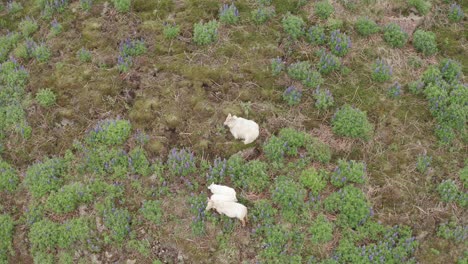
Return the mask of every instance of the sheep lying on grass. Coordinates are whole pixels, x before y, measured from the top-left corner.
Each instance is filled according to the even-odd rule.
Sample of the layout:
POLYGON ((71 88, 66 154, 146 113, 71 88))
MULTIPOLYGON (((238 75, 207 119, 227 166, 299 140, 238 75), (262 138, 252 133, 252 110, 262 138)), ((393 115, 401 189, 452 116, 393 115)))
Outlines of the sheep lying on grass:
POLYGON ((228 126, 230 130, 235 139, 244 139, 244 144, 249 144, 253 142, 259 135, 259 127, 257 123, 251 120, 249 120, 239 117, 235 116, 231 116, 229 113, 224 123, 224 125, 228 126))
POLYGON ((236 195, 236 191, 232 188, 227 186, 222 185, 218 185, 213 183, 212 184, 208 186, 208 188, 213 194, 217 194, 227 196, 233 197, 232 201, 237 201, 236 195))
POLYGON ((208 198, 208 204, 206 208, 207 211, 213 208, 220 214, 223 214, 231 218, 236 218, 240 220, 242 224, 243 228, 245 226, 247 218, 247 207, 239 203, 235 202, 229 202, 210 200, 212 199, 208 198))

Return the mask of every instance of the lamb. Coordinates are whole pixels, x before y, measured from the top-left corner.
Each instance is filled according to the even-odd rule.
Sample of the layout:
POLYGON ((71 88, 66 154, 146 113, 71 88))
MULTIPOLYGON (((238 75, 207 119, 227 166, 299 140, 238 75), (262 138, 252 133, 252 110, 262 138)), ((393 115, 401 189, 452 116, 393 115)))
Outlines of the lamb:
POLYGON ((235 196, 229 195, 218 194, 214 194, 209 198, 212 200, 218 202, 237 202, 237 198, 235 196))
POLYGON ((208 198, 208 204, 206 208, 207 211, 213 208, 220 214, 223 214, 231 218, 236 218, 240 220, 242 224, 243 228, 245 226, 247 218, 247 207, 239 203, 235 202, 231 202, 215 201, 208 198))
POLYGON ((236 196, 236 192, 233 188, 221 185, 219 185, 212 183, 212 184, 208 186, 208 188, 213 194, 217 194, 234 197, 233 200, 233 201, 237 201, 236 196))
POLYGON ((233 135, 235 139, 244 139, 244 144, 249 144, 253 142, 259 135, 259 127, 257 123, 251 120, 250 120, 235 116, 233 116, 229 113, 224 123, 224 125, 228 126, 232 135, 233 135))

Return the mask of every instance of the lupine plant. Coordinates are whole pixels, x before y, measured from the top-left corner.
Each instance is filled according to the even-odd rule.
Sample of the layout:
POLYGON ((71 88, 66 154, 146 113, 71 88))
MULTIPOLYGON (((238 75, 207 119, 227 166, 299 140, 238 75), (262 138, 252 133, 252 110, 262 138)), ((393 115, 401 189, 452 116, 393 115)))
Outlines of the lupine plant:
POLYGON ((132 173, 138 174, 143 176, 147 176, 149 175, 151 171, 150 167, 150 163, 146 156, 144 149, 140 147, 135 148, 129 152, 128 160, 129 164, 129 168, 132 173))
POLYGON ((331 159, 332 153, 329 145, 328 145, 317 138, 312 138, 309 140, 305 140, 307 141, 306 146, 307 154, 312 160, 321 162, 322 163, 328 163, 331 159))
POLYGON ((55 19, 51 22, 50 35, 50 36, 54 37, 60 34, 63 30, 63 26, 55 19))
POLYGON ((421 94, 423 90, 424 86, 424 82, 420 81, 422 80, 416 80, 418 81, 414 81, 408 84, 408 88, 410 92, 417 95, 417 94, 421 94))
POLYGON ((283 29, 293 40, 297 40, 300 37, 304 35, 304 29, 305 23, 301 17, 293 15, 289 13, 283 17, 282 22, 283 29))
POLYGON ((355 28, 357 32, 361 35, 366 37, 376 33, 379 32, 380 29, 378 25, 372 20, 368 18, 361 17, 356 21, 355 26, 355 28))
POLYGON ((24 37, 27 37, 36 32, 39 28, 39 26, 37 22, 32 18, 31 18, 28 16, 20 22, 19 26, 18 26, 24 37))
POLYGON ((437 232, 437 236, 447 239, 453 240, 457 242, 466 242, 468 238, 468 226, 464 225, 458 225, 455 221, 451 221, 448 223, 444 223, 440 225, 437 232))
POLYGON ((380 82, 384 82, 390 80, 391 77, 393 72, 392 67, 385 62, 385 61, 381 59, 377 59, 372 66, 372 72, 371 76, 374 81, 380 82))
POLYGON ((279 75, 281 72, 285 70, 285 63, 281 58, 277 57, 278 58, 272 59, 270 61, 270 66, 272 74, 275 76, 279 75))
POLYGON ((212 166, 210 163, 208 174, 207 172, 206 177, 207 183, 214 183, 223 182, 225 177, 227 174, 227 161, 226 159, 222 159, 218 157, 214 161, 212 166))
POLYGON ((32 55, 37 61, 42 63, 47 62, 48 62, 52 54, 48 46, 43 42, 34 46, 34 48, 32 54, 32 55))
POLYGON ((15 14, 23 10, 23 6, 18 2, 10 0, 10 1, 7 2, 7 9, 8 13, 13 14, 15 14))
POLYGON ((324 0, 320 2, 317 2, 315 5, 314 11, 315 15, 322 19, 326 19, 334 12, 334 8, 333 5, 330 4, 328 0, 324 0))
POLYGON ((17 33, 9 33, 5 35, 0 37, 0 62, 3 62, 8 59, 8 56, 10 52, 18 42, 21 36, 17 33))
POLYGON ((333 224, 327 219, 325 215, 321 214, 317 216, 317 217, 312 224, 309 229, 309 233, 311 234, 311 240, 313 244, 323 243, 327 242, 333 239, 333 224))
POLYGON ((260 258, 262 261, 262 263, 301 263, 301 257, 299 253, 304 240, 303 234, 297 230, 291 231, 286 230, 285 228, 279 225, 273 225, 265 231, 265 239, 263 240, 262 249, 260 253, 260 258))
POLYGON ((303 85, 308 88, 319 88, 320 85, 323 84, 324 81, 321 75, 318 71, 314 70, 310 70, 308 73, 306 78, 302 80, 303 85))
POLYGON ((55 104, 56 100, 56 94, 51 90, 47 88, 48 89, 41 89, 37 92, 36 96, 36 100, 38 103, 40 105, 44 107, 49 107, 55 104))
POLYGON ((275 179, 275 184, 272 189, 272 201, 280 207, 280 212, 285 220, 295 223, 300 219, 300 216, 305 205, 304 200, 306 193, 305 189, 302 188, 302 186, 290 179, 284 176, 280 176, 275 179))
POLYGON ((170 40, 173 39, 177 38, 178 35, 179 37, 180 31, 180 26, 179 26, 174 23, 172 23, 164 22, 163 25, 164 25, 163 34, 165 38, 170 40))
POLYGON ((7 162, 0 159, 0 191, 6 191, 11 192, 15 191, 19 183, 19 179, 17 171, 9 164, 7 162))
POLYGON ((298 80, 305 80, 309 75, 311 71, 311 65, 309 62, 305 61, 300 61, 302 62, 291 63, 293 64, 289 65, 287 71, 288 71, 288 75, 293 79, 298 80))
POLYGON ((338 70, 341 66, 341 62, 339 58, 334 55, 323 50, 320 53, 320 58, 318 66, 318 69, 321 73, 326 75, 334 71, 338 70))
POLYGON ((277 209, 272 206, 271 201, 267 200, 260 200, 256 201, 253 209, 250 215, 253 223, 255 223, 253 231, 255 235, 261 235, 265 233, 267 229, 271 227, 274 223, 275 217, 277 214, 277 209))
POLYGON ((131 0, 112 0, 113 3, 115 8, 120 12, 126 12, 130 11, 131 4, 131 0))
POLYGON ((81 48, 77 53, 77 55, 78 59, 82 62, 91 62, 92 58, 92 55, 90 51, 84 48, 81 48))
POLYGON ((168 156, 167 163, 169 170, 173 175, 181 176, 183 177, 195 172, 196 170, 195 160, 193 152, 184 148, 179 150, 174 147, 170 152, 168 156))
POLYGON ((25 182, 29 189, 33 197, 39 198, 51 191, 58 190, 62 184, 64 175, 66 171, 66 167, 63 159, 57 158, 47 158, 41 162, 38 162, 28 167, 26 173, 25 182))
POLYGON ((52 191, 50 195, 47 200, 46 207, 56 213, 68 213, 73 211, 77 208, 80 203, 90 202, 93 198, 86 187, 80 183, 73 183, 68 185, 63 186, 60 190, 56 191, 52 191))
POLYGON ((338 30, 336 30, 331 33, 329 41, 329 47, 331 51, 334 55, 342 57, 346 55, 349 51, 351 47, 351 38, 344 33, 342 33, 338 30))
POLYGON ((315 99, 315 105, 318 109, 323 110, 327 109, 333 106, 334 104, 334 99, 329 89, 322 89, 319 87, 317 87, 313 94, 313 98, 315 99))
POLYGON ((458 187, 454 181, 452 180, 444 180, 443 182, 438 185, 437 190, 440 196, 442 201, 447 202, 451 202, 456 201, 459 197, 459 191, 458 187))
POLYGON ((418 155, 417 159, 416 168, 420 173, 426 173, 428 170, 430 166, 432 161, 432 157, 425 154, 421 154, 423 155, 418 155))
POLYGON ((299 104, 301 100, 302 95, 302 91, 297 88, 294 86, 289 86, 283 93, 283 100, 287 102, 288 105, 293 106, 299 104))
POLYGON ((239 20, 239 12, 236 6, 235 6, 233 2, 231 5, 225 4, 220 8, 219 13, 219 19, 222 23, 229 24, 236 24, 239 20))
POLYGON ((266 22, 275 15, 275 13, 274 9, 270 7, 260 6, 260 7, 256 9, 251 11, 251 17, 254 22, 259 25, 264 23, 266 22))
POLYGON ((324 202, 325 210, 329 212, 339 212, 339 214, 336 223, 340 226, 344 227, 348 226, 352 228, 355 228, 365 223, 373 214, 373 212, 363 192, 359 189, 351 185, 347 185, 341 189, 337 192, 333 193, 326 198, 324 202))
POLYGON ((403 47, 406 43, 408 39, 408 34, 404 31, 402 30, 400 26, 394 23, 389 23, 384 29, 384 39, 391 47, 395 48, 399 48, 403 47))
POLYGON ((359 183, 361 184, 365 182, 366 178, 366 164, 363 162, 358 162, 353 160, 347 161, 340 159, 337 166, 331 176, 330 180, 332 184, 337 187, 342 187, 349 183, 359 183))
POLYGON ((127 209, 116 208, 114 204, 106 207, 102 212, 104 225, 109 229, 111 237, 118 243, 122 243, 129 234, 131 230, 131 216, 127 209))
POLYGON ((131 57, 138 56, 144 54, 147 50, 147 48, 145 42, 142 38, 140 39, 130 39, 128 38, 126 39, 120 43, 119 48, 120 54, 125 57, 131 57))
POLYGON ((340 136, 344 136, 354 138, 359 138, 365 140, 369 140, 372 133, 373 127, 369 122, 367 118, 367 114, 359 109, 352 107, 348 105, 345 105, 335 113, 332 119, 332 128, 333 132, 340 136))
POLYGON ((387 95, 392 98, 398 98, 402 94, 401 85, 397 82, 396 82, 390 86, 387 91, 387 95))
POLYGON ((418 29, 413 35, 413 44, 416 50, 423 53, 425 57, 426 56, 430 56, 436 53, 437 51, 437 46, 435 36, 436 35, 432 32, 420 30, 418 29))
POLYGON ((326 187, 327 183, 327 175, 326 171, 323 170, 317 171, 313 166, 302 171, 299 179, 302 186, 311 191, 309 192, 314 196, 318 196, 322 190, 326 187))
POLYGON ((14 222, 11 216, 7 214, 0 214, 0 237, 2 238, 0 241, 0 262, 3 263, 8 263, 8 255, 14 253, 13 246, 13 240, 14 222))
POLYGON ((204 234, 205 232, 206 211, 204 210, 206 209, 207 197, 205 194, 201 194, 196 196, 192 194, 189 198, 188 202, 190 205, 190 210, 192 214, 192 218, 191 229, 194 234, 199 236, 204 234))
POLYGON ((447 15, 449 20, 452 22, 458 22, 462 20, 464 16, 464 13, 461 7, 456 3, 452 3, 449 10, 448 15, 447 15))
POLYGON ((195 24, 194 27, 193 41, 198 45, 207 45, 217 41, 218 37, 218 30, 219 24, 216 20, 212 20, 206 23, 200 22, 195 24))
POLYGON ((316 45, 322 45, 326 43, 326 37, 324 28, 321 26, 317 26, 317 25, 309 28, 305 34, 306 41, 309 43, 316 45))
POLYGON ((449 83, 454 83, 458 82, 458 81, 462 75, 462 69, 461 64, 457 61, 450 59, 446 58, 441 61, 439 65, 440 73, 441 74, 443 79, 449 83))
POLYGON ((144 201, 140 211, 145 218, 150 221, 157 225, 161 225, 162 224, 163 210, 161 207, 161 202, 159 201, 144 201))
POLYGON ((423 0, 408 0, 408 5, 415 8, 421 15, 425 15, 429 12, 431 8, 431 4, 429 1, 423 0))
POLYGON ((52 15, 55 13, 59 13, 63 12, 68 5, 69 4, 69 0, 56 0, 52 1, 41 1, 39 2, 42 9, 42 16, 47 19, 51 19, 52 15))
POLYGON ((122 72, 128 72, 132 65, 133 65, 133 61, 132 57, 119 56, 118 58, 118 62, 117 66, 119 71, 122 72))
POLYGON ((92 129, 88 131, 86 138, 86 142, 91 145, 96 144, 101 144, 109 146, 116 145, 120 145, 124 143, 128 138, 130 134, 131 130, 131 125, 129 121, 118 118, 116 119, 107 119, 99 121, 92 129))

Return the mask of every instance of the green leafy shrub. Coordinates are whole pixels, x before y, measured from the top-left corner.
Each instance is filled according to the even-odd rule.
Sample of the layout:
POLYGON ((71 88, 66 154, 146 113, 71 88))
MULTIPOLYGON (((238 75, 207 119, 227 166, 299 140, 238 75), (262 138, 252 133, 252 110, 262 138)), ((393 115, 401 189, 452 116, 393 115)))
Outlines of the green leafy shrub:
POLYGON ((120 12, 126 12, 130 11, 131 4, 131 0, 112 0, 113 3, 115 8, 120 12))
POLYGON ((450 84, 458 82, 462 75, 462 69, 461 64, 457 61, 451 59, 445 58, 439 64, 440 73, 442 76, 442 78, 450 84))
POLYGON ((447 202, 451 202, 456 201, 459 197, 459 191, 458 187, 454 181, 452 180, 444 180, 443 182, 438 185, 437 190, 440 196, 442 201, 447 202))
POLYGON ((461 21, 464 17, 464 13, 460 5, 453 3, 450 7, 447 17, 452 22, 457 22, 461 21))
POLYGON ((92 4, 92 0, 80 0, 80 6, 83 11, 88 12, 91 10, 92 4))
POLYGON ((19 183, 19 177, 17 171, 9 164, 7 162, 0 159, 0 191, 6 191, 11 192, 15 191, 19 183))
POLYGON ((341 33, 340 30, 335 30, 331 33, 329 41, 329 47, 331 51, 334 55, 342 57, 346 55, 349 51, 351 47, 351 38, 344 33, 341 33))
POLYGON ((320 58, 318 66, 318 69, 321 73, 326 75, 332 72, 337 70, 341 67, 341 63, 340 59, 336 56, 330 53, 323 50, 318 54, 320 54, 320 58))
POLYGON ((274 59, 271 59, 270 64, 271 71, 274 77, 280 74, 285 68, 285 64, 281 58, 278 57, 274 59))
POLYGON ((80 203, 88 202, 92 200, 92 196, 84 185, 80 183, 74 183, 63 186, 59 191, 52 191, 48 199, 46 204, 47 208, 56 213, 68 213, 73 211, 77 208, 80 203))
POLYGON ((174 175, 182 176, 186 176, 196 171, 195 159, 194 154, 190 150, 184 149, 179 150, 174 147, 170 152, 168 156, 167 165, 170 172, 174 175))
POLYGON ((283 161, 287 145, 287 142, 285 142, 280 138, 275 136, 271 136, 265 143, 263 147, 263 151, 265 155, 270 161, 275 162, 281 162, 283 161))
POLYGON ((270 182, 270 179, 267 173, 268 164, 257 160, 252 160, 245 165, 245 172, 244 176, 242 180, 243 184, 241 186, 250 192, 255 192, 260 193, 267 188, 270 182))
POLYGON ((331 159, 332 152, 331 151, 330 146, 320 140, 316 138, 311 138, 307 144, 306 143, 306 148, 308 156, 313 160, 318 161, 324 163, 328 163, 331 159))
POLYGON ((408 34, 402 30, 400 26, 394 23, 391 23, 385 27, 384 30, 384 39, 391 47, 395 48, 399 48, 403 47, 406 43, 408 39, 408 34))
POLYGON ((32 252, 51 250, 55 248, 58 242, 60 234, 59 225, 53 222, 48 219, 44 219, 37 222, 32 225, 30 229, 29 235, 29 239, 31 246, 32 252))
POLYGON ((77 52, 77 56, 79 60, 79 61, 84 62, 91 62, 92 58, 92 55, 90 51, 84 48, 82 48, 77 52))
POLYGON ((39 26, 37 22, 29 16, 22 20, 18 26, 24 37, 28 37, 34 33, 39 29, 39 26))
POLYGON ((334 99, 329 89, 324 90, 317 86, 317 87, 312 96, 315 100, 315 105, 318 109, 323 110, 327 109, 333 106, 334 104, 334 99))
POLYGON ((3 62, 8 59, 9 54, 10 52, 15 46, 18 42, 21 36, 17 33, 9 33, 3 36, 0 36, 0 62, 3 62))
POLYGON ((459 177, 463 184, 464 188, 467 188, 468 186, 468 165, 465 165, 464 168, 459 171, 459 177))
POLYGON ((298 153, 299 148, 304 147, 310 138, 310 136, 304 132, 295 130, 296 129, 290 128, 282 128, 279 133, 279 137, 285 142, 287 142, 287 147, 286 154, 291 156, 295 156, 299 154, 298 153))
POLYGON ((345 105, 335 113, 332 119, 332 129, 334 133, 340 136, 344 136, 354 138, 359 138, 365 140, 369 140, 372 134, 373 127, 371 123, 367 119, 367 114, 364 112, 356 108, 354 108, 348 105, 345 105))
POLYGON ((13 220, 10 215, 4 214, 0 214, 0 262, 3 263, 8 263, 8 255, 9 255, 14 253, 13 246, 13 240, 14 224, 13 220))
POLYGON ((309 189, 312 195, 314 196, 318 196, 322 190, 326 187, 327 183, 327 172, 323 170, 318 171, 313 167, 311 167, 307 169, 302 171, 300 177, 300 182, 305 188, 309 189))
POLYGON ((311 239, 312 243, 316 244, 330 242, 333 238, 333 224, 329 221, 325 215, 321 214, 317 216, 317 217, 311 225, 309 229, 309 233, 310 233, 312 237, 311 239))
POLYGON ((436 53, 437 51, 437 46, 436 42, 435 35, 433 32, 429 32, 417 29, 413 36, 413 44, 416 50, 423 53, 426 56, 430 56, 436 53))
POLYGON ((297 183, 290 179, 284 176, 280 176, 275 179, 275 184, 271 190, 272 194, 271 198, 274 203, 278 205, 281 210, 280 211, 284 219, 290 222, 294 223, 298 222, 301 217, 302 212, 304 208, 304 199, 306 195, 306 191, 297 183))
POLYGON ((23 7, 21 3, 19 2, 13 1, 9 1, 7 4, 7 9, 9 14, 14 14, 18 13, 23 10, 23 7))
POLYGON ((180 31, 180 26, 179 26, 174 23, 172 24, 165 22, 164 25, 163 34, 165 38, 171 40, 177 38, 178 35, 179 37, 180 31))
POLYGON ((161 207, 161 202, 159 201, 144 201, 140 211, 145 218, 150 221, 157 225, 161 225, 162 224, 163 210, 161 207))
POLYGON ((341 187, 349 183, 361 183, 361 184, 365 182, 366 170, 366 164, 363 162, 357 162, 353 160, 349 161, 344 160, 340 159, 337 166, 332 174, 331 179, 331 184, 337 187, 341 187))
POLYGON ((120 145, 124 143, 128 138, 130 134, 131 130, 131 126, 130 122, 126 120, 116 119, 106 119, 98 122, 87 134, 86 138, 86 142, 91 145, 100 144, 109 146, 116 145, 120 145))
POLYGON ((41 43, 41 44, 35 46, 33 50, 32 55, 37 61, 41 63, 48 62, 51 56, 52 55, 50 50, 46 44, 45 43, 41 43))
POLYGON ((263 24, 275 16, 275 12, 274 8, 262 6, 260 6, 260 7, 256 9, 251 11, 251 18, 254 22, 254 23, 258 25, 263 24))
POLYGON ((300 62, 293 63, 288 67, 287 72, 288 70, 288 74, 292 79, 299 80, 304 80, 308 77, 312 70, 311 69, 311 65, 308 61, 304 61, 300 62))
POLYGON ((431 8, 431 4, 429 1, 421 0, 408 0, 408 4, 410 7, 414 7, 421 15, 425 15, 429 12, 431 8))
POLYGON ((372 20, 368 18, 361 17, 356 21, 355 26, 355 28, 357 32, 361 35, 366 37, 376 33, 380 31, 380 29, 378 25, 372 20))
POLYGON ((422 80, 426 85, 435 83, 442 79, 442 75, 438 67, 431 65, 424 71, 422 76, 422 80))
POLYGON ((26 172, 25 183, 28 187, 33 197, 38 198, 42 197, 47 193, 51 191, 58 190, 62 184, 63 180, 62 178, 67 170, 66 165, 63 159, 57 158, 47 158, 41 162, 38 162, 28 167, 26 172))
POLYGON ((294 86, 289 86, 283 93, 283 100, 290 106, 298 105, 300 103, 302 96, 302 91, 298 89, 294 86))
POLYGON ((30 226, 39 221, 43 219, 44 215, 44 207, 43 205, 36 202, 32 202, 26 209, 24 215, 26 224, 29 226, 30 226))
POLYGON ((385 61, 381 59, 377 59, 372 66, 373 70, 372 71, 371 77, 374 81, 381 82, 389 81, 392 75, 393 71, 390 65, 388 65, 385 61))
POLYGON ((314 10, 314 14, 320 18, 322 19, 326 19, 334 12, 334 8, 332 4, 330 4, 328 0, 323 0, 325 1, 317 2, 315 5, 314 10))
POLYGON ((56 100, 56 94, 51 90, 47 88, 45 89, 40 89, 36 94, 36 100, 38 103, 40 105, 44 107, 49 107, 55 104, 56 100))
POLYGON ((307 42, 316 45, 322 45, 326 43, 326 39, 325 30, 322 26, 311 26, 306 33, 305 37, 307 42))
POLYGON ((110 148, 100 145, 98 145, 91 148, 85 150, 83 161, 81 168, 86 171, 91 173, 95 173, 99 175, 104 175, 109 174, 113 176, 113 178, 123 178, 127 175, 129 163, 127 153, 123 149, 119 148, 110 148))
POLYGON ((218 157, 214 160, 213 165, 209 164, 209 170, 206 176, 207 183, 211 183, 224 182, 225 177, 228 173, 227 166, 228 166, 227 161, 226 159, 222 159, 218 157))
POLYGON ((129 169, 130 167, 132 173, 133 173, 139 174, 143 176, 147 176, 151 173, 150 167, 150 163, 147 158, 145 154, 145 151, 140 147, 136 147, 131 152, 130 150, 128 162, 129 160, 129 169))
POLYGON ((314 70, 311 70, 307 76, 306 79, 302 80, 303 85, 308 88, 318 88, 324 81, 321 75, 318 71, 314 70))
POLYGON ((338 226, 355 228, 360 225, 364 224, 368 218, 372 216, 372 211, 366 198, 363 192, 355 187, 351 185, 347 185, 341 189, 337 192, 333 193, 325 199, 324 204, 325 210, 332 213, 334 212, 338 212, 337 222, 338 226))
POLYGON ((219 13, 219 19, 222 23, 229 24, 236 24, 239 20, 239 12, 236 6, 235 6, 233 2, 231 5, 225 4, 220 8, 219 13))
POLYGON ((283 17, 282 22, 283 29, 292 39, 296 40, 302 36, 304 35, 304 29, 305 23, 302 18, 289 13, 283 17))
POLYGON ((417 159, 416 168, 420 173, 426 173, 431 165, 432 157, 429 156, 425 154, 421 155, 418 155, 417 159))
POLYGON ((74 218, 65 222, 65 223, 58 226, 58 231, 59 237, 58 235, 57 243, 58 247, 66 249, 70 249, 74 244, 80 242, 82 243, 91 236, 90 220, 86 218, 81 217, 79 218, 74 218))
POLYGON ((422 80, 416 80, 418 81, 414 81, 408 84, 408 88, 410 92, 416 95, 422 93, 424 86, 424 82, 420 81, 422 80))
POLYGON ((194 27, 193 41, 198 45, 207 45, 217 41, 218 37, 218 31, 219 23, 215 20, 211 20, 210 22, 204 23, 200 22, 195 24, 194 27))

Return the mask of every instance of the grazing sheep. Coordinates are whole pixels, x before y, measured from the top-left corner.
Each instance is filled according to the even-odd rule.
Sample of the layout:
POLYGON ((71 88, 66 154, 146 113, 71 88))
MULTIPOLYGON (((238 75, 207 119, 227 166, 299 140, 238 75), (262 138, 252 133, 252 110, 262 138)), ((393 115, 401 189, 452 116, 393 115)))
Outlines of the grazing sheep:
POLYGON ((224 125, 228 126, 231 132, 235 139, 244 139, 244 144, 249 144, 253 142, 259 135, 259 127, 257 123, 251 120, 246 119, 228 114, 228 115, 224 123, 224 125))
POLYGON ((237 198, 236 197, 231 195, 218 194, 214 194, 209 198, 212 200, 218 202, 237 202, 237 198))
POLYGON ((231 218, 236 218, 240 220, 242 224, 243 228, 245 226, 247 218, 247 207, 239 203, 233 202, 228 202, 214 201, 208 198, 208 204, 206 208, 207 211, 213 208, 220 214, 223 214, 231 218))
POLYGON ((214 194, 219 194, 229 196, 236 197, 236 192, 233 188, 222 185, 218 185, 213 183, 207 187, 214 194))

